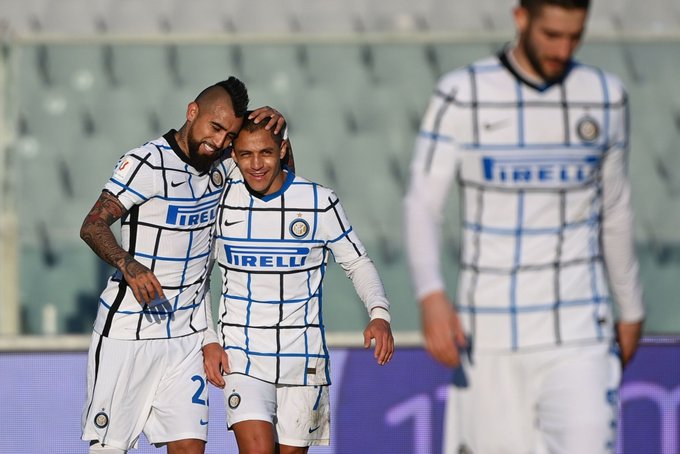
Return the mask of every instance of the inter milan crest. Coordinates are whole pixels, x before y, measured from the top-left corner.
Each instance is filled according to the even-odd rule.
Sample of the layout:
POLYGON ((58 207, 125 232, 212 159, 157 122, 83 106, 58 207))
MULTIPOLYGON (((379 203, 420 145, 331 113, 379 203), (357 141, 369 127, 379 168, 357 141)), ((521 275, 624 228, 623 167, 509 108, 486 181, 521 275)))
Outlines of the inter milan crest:
POLYGON ((290 227, 290 233, 296 238, 303 238, 308 234, 309 230, 309 224, 302 218, 298 217, 291 222, 290 227))
POLYGON ((238 393, 234 392, 228 397, 228 404, 231 409, 235 409, 240 405, 241 399, 240 395, 238 393))
POLYGON ((599 137, 600 133, 600 127, 597 122, 592 116, 586 116, 579 120, 576 126, 576 130, 579 137, 582 141, 587 142, 593 142, 599 137))
POLYGON ((109 423, 109 419, 108 415, 104 412, 100 412, 96 414, 94 418, 94 422, 95 426, 101 429, 105 428, 108 424, 109 423))
POLYGON ((217 187, 221 187, 223 185, 224 181, 223 175, 221 173, 218 169, 214 169, 211 173, 211 180, 213 184, 217 187))

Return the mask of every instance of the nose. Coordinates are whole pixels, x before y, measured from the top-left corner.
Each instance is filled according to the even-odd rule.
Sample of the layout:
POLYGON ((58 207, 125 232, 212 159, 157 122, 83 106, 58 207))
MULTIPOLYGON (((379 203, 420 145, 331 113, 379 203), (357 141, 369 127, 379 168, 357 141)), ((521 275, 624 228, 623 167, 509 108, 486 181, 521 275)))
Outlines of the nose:
POLYGON ((574 50, 575 46, 571 39, 565 38, 560 40, 556 47, 556 57, 562 61, 566 61, 570 59, 574 50))
POLYGON ((252 161, 251 159, 251 165, 253 169, 257 170, 261 168, 262 168, 264 161, 260 156, 258 153, 254 153, 252 161))

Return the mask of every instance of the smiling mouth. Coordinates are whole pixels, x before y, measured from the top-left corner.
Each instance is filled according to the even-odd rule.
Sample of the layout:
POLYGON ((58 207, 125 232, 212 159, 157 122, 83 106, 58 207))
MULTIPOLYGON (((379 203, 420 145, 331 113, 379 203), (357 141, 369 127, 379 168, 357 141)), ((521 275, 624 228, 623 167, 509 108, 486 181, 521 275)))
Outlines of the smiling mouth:
POLYGON ((250 176, 255 179, 258 180, 262 180, 266 176, 266 172, 264 173, 250 173, 250 176))
POLYGON ((214 154, 218 152, 219 150, 214 146, 205 142, 203 142, 203 145, 206 150, 211 154, 214 154))

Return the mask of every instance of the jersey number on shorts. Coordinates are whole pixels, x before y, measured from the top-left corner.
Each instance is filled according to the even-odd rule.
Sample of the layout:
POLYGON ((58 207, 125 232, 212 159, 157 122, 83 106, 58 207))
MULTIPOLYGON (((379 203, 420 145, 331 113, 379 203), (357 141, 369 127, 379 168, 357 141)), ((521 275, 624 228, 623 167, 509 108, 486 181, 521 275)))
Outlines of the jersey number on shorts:
POLYGON ((199 383, 199 386, 192 398, 192 403, 203 405, 207 405, 206 400, 202 399, 201 396, 205 388, 205 381, 203 377, 199 375, 194 375, 191 380, 199 383))

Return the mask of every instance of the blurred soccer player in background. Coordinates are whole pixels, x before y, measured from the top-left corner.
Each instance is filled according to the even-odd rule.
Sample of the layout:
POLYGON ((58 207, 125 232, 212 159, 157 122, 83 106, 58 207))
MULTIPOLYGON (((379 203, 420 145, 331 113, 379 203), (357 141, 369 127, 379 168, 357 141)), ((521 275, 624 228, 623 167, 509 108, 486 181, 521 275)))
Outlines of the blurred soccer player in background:
POLYGON ((348 220, 338 199, 333 191, 296 175, 280 163, 287 149, 280 135, 246 119, 234 145, 232 155, 239 169, 228 182, 218 208, 216 230, 216 257, 223 277, 218 333, 207 333, 206 340, 212 335, 214 343, 205 347, 207 377, 211 383, 224 388, 228 425, 234 432, 241 453, 304 454, 311 445, 328 445, 330 440, 330 407, 328 386, 330 382, 329 350, 326 342, 322 306, 322 283, 330 254, 342 266, 365 305, 371 319, 364 332, 364 345, 367 349, 375 339, 374 357, 381 366, 390 361, 394 347, 390 324, 389 304, 377 271, 348 220))
MULTIPOLYGON (((248 94, 242 82, 232 77, 203 90, 187 108, 186 121, 183 126, 126 153, 116 165, 113 175, 82 225, 81 236, 98 256, 117 269, 101 296, 88 357, 88 397, 82 417, 83 440, 91 440, 90 453, 122 453, 135 446, 143 431, 151 444, 167 445, 168 454, 203 453, 207 437, 208 407, 202 349, 207 322, 206 286, 216 209, 227 176, 235 166, 225 151, 240 129, 248 105, 248 94), (121 245, 116 241, 110 226, 121 218, 121 245)), ((273 109, 262 108, 252 114, 256 120, 278 131, 285 120, 273 109)))
POLYGON ((442 76, 424 117, 415 149, 410 187, 405 199, 405 217, 410 268, 421 311, 426 348, 437 361, 456 369, 447 408, 444 445, 446 453, 601 453, 614 451, 618 392, 621 369, 634 355, 641 333, 644 310, 634 245, 629 180, 627 174, 629 136, 627 96, 619 79, 597 68, 577 63, 571 59, 583 36, 589 0, 522 0, 514 11, 517 39, 498 54, 442 76), (440 267, 440 237, 445 204, 454 179, 457 183, 463 229, 457 297, 453 306, 446 291, 440 267), (619 321, 613 321, 612 302, 617 304, 619 321))

